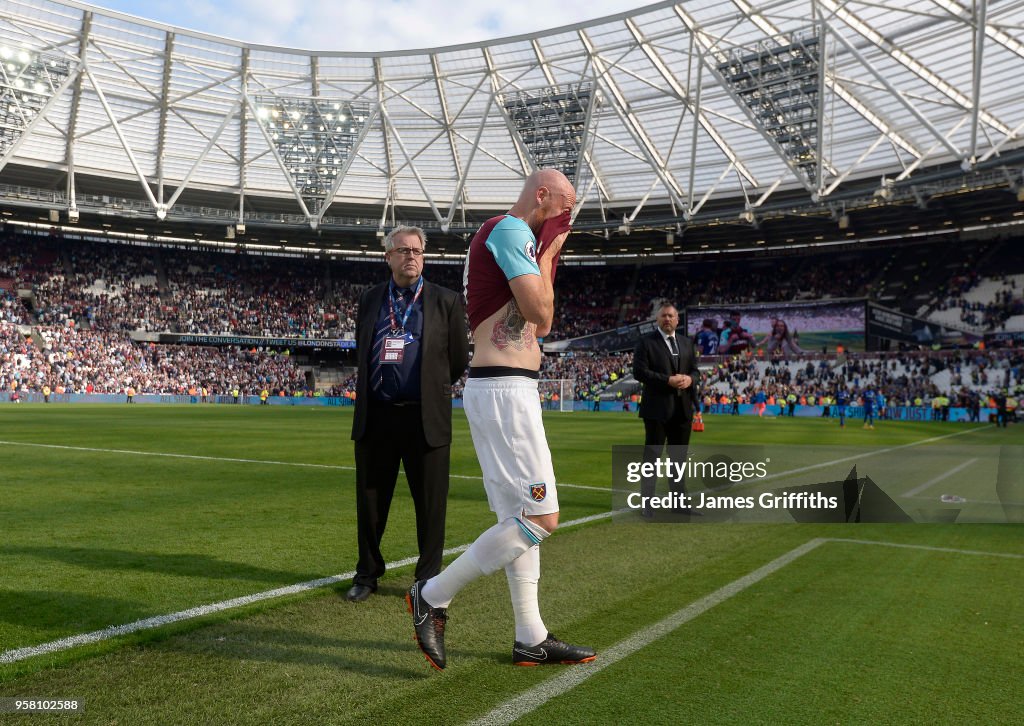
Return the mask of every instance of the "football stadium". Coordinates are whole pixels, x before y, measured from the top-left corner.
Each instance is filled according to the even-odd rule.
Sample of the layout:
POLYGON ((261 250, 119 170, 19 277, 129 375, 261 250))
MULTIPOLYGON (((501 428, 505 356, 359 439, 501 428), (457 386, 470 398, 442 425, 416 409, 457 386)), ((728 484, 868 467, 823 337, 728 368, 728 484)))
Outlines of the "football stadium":
POLYGON ((1024 232, 1024 3, 1011 0, 679 0, 529 33, 457 45, 426 37, 421 48, 377 52, 273 47, 178 27, 71 0, 0 0, 0 723, 192 724, 803 723, 1018 723, 1024 707, 1019 685, 1024 626, 1024 232), (521 397, 481 398, 504 385, 521 397))

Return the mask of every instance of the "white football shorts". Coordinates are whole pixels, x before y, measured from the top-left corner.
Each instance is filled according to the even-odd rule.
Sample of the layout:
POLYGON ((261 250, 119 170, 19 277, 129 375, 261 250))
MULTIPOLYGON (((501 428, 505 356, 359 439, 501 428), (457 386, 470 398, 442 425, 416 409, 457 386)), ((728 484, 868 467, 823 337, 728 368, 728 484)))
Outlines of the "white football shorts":
POLYGON ((463 404, 470 426, 472 437, 482 472, 490 509, 495 512, 499 521, 524 515, 544 515, 559 511, 559 507, 551 456, 544 431, 537 381, 524 376, 504 376, 491 378, 469 378, 465 386, 463 404))

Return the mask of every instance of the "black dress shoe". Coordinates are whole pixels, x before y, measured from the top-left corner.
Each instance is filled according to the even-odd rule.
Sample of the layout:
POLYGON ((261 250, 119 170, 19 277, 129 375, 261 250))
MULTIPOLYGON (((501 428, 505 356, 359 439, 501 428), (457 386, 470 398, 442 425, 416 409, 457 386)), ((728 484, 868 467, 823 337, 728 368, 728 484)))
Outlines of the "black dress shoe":
POLYGON ((346 599, 351 602, 365 602, 375 590, 375 589, 369 586, 361 584, 354 584, 349 590, 346 595, 346 599))

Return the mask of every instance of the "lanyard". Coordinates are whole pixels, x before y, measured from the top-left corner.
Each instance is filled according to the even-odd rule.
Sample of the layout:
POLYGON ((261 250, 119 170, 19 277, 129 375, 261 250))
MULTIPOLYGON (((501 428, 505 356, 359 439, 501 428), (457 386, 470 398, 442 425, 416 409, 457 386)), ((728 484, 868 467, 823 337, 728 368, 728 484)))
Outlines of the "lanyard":
POLYGON ((423 278, 421 276, 416 287, 413 299, 405 309, 400 326, 396 320, 395 309, 396 298, 402 297, 396 291, 393 280, 389 282, 389 311, 390 323, 392 332, 404 331, 407 322, 414 306, 421 294, 423 286, 423 278))

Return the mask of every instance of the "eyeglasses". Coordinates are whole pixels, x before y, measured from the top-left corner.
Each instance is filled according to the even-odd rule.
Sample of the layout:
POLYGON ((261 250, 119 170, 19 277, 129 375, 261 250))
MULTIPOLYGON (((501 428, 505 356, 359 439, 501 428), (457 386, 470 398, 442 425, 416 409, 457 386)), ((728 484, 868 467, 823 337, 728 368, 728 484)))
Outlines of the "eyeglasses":
POLYGON ((402 256, 407 256, 420 257, 424 254, 424 250, 419 248, 403 247, 396 248, 393 248, 392 252, 402 256))

